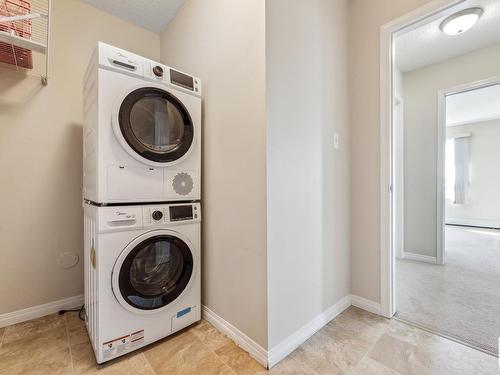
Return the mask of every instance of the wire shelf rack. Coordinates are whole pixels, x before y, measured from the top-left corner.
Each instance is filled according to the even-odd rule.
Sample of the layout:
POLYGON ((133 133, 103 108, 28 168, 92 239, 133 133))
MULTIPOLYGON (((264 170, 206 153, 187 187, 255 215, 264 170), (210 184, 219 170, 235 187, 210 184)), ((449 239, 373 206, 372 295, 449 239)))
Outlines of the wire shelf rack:
POLYGON ((0 0, 0 62, 16 66, 16 68, 33 69, 35 62, 46 60, 44 69, 41 68, 41 81, 43 85, 48 85, 49 57, 50 21, 51 0, 0 0), (45 58, 38 58, 42 56, 45 58))

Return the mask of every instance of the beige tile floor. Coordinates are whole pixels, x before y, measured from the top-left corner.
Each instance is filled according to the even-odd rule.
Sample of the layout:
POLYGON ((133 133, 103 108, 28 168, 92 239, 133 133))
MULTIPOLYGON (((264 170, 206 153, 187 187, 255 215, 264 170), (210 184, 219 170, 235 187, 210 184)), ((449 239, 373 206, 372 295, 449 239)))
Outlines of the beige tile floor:
POLYGON ((498 374, 497 358, 485 354, 394 320, 388 320, 355 308, 351 307, 313 336, 287 358, 268 372, 230 340, 204 320, 177 334, 102 366, 97 365, 83 324, 73 312, 63 316, 53 315, 0 329, 0 374, 128 374, 266 374, 419 374, 498 374))

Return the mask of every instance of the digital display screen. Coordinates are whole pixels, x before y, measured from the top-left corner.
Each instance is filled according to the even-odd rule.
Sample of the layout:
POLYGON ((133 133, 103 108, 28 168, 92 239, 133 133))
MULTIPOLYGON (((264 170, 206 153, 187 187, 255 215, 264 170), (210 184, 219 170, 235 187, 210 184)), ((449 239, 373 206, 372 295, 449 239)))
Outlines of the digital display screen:
POLYGON ((192 205, 183 205, 181 206, 173 206, 169 207, 170 219, 170 221, 177 221, 193 219, 193 210, 192 205))
POLYGON ((171 83, 175 84, 179 86, 193 90, 194 86, 194 84, 193 77, 187 75, 177 71, 170 69, 170 77, 171 83))

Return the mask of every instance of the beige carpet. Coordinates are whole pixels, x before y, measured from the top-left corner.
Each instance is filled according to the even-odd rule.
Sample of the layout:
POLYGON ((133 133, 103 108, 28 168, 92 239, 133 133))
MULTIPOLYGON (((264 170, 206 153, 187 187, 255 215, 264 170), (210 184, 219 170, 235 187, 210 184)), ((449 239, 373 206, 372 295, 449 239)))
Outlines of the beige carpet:
POLYGON ((396 260, 397 317, 417 324, 448 336, 454 337, 498 356, 498 339, 500 335, 500 230, 492 230, 447 226, 446 233, 446 264, 442 266, 404 260, 396 260))

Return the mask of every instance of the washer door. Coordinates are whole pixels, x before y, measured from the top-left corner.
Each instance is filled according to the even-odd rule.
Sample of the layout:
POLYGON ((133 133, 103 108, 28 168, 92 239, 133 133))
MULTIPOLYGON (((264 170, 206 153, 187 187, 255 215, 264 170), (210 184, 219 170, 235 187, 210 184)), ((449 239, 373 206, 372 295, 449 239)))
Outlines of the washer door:
POLYGON ((126 94, 120 102, 114 122, 115 134, 129 153, 135 158, 150 165, 171 165, 183 158, 190 150, 193 143, 194 129, 191 117, 182 102, 172 94, 161 87, 149 86, 142 86, 134 89, 126 94))
POLYGON ((142 311, 142 312, 161 309, 172 303, 187 289, 193 273, 194 261, 192 252, 186 241, 169 231, 155 231, 142 236, 131 242, 118 258, 114 266, 112 278, 114 294, 120 303, 127 309, 135 312, 142 311))

